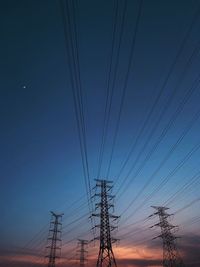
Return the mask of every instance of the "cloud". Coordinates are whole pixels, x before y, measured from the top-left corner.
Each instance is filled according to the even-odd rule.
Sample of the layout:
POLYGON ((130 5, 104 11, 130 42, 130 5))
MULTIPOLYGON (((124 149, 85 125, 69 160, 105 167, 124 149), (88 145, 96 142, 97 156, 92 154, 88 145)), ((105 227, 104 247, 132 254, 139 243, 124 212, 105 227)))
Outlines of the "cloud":
POLYGON ((200 235, 191 234, 189 235, 185 235, 182 239, 180 243, 180 248, 181 254, 185 263, 188 267, 199 267, 200 265, 200 235))
MULTIPOLYGON (((141 245, 134 244, 133 240, 131 244, 121 244, 118 248, 113 248, 117 262, 119 267, 158 267, 162 266, 162 240, 148 240, 145 244, 141 245)), ((24 251, 15 249, 11 251, 7 250, 1 251, 0 258, 0 267, 10 267, 12 262, 12 267, 39 267, 44 266, 44 256, 38 254, 33 251, 24 251)), ((178 243, 178 247, 181 252, 184 262, 188 267, 200 267, 200 235, 191 235, 191 234, 183 237, 178 243)), ((60 267, 71 267, 73 262, 74 263, 78 261, 74 259, 68 260, 64 258, 59 260, 57 265, 60 267)), ((88 267, 92 267, 95 265, 98 249, 91 255, 88 263, 88 267)))
POLYGON ((149 267, 147 266, 156 267, 162 267, 162 261, 159 259, 125 259, 121 260, 119 259, 117 260, 118 266, 133 267, 149 267))

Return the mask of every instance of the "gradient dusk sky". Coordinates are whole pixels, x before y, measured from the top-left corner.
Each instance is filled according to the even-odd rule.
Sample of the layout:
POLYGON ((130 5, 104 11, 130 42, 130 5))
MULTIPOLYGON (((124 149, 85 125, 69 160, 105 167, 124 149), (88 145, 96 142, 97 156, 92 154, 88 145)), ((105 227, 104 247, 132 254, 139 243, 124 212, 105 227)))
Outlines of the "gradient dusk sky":
MULTIPOLYGON (((90 186, 94 189, 96 178, 112 180, 114 185, 112 193, 116 195, 114 213, 121 216, 113 235, 120 240, 113 248, 119 267, 162 266, 162 240, 152 238, 159 235, 160 228, 149 228, 158 222, 158 217, 147 217, 156 211, 151 206, 169 206, 170 223, 179 226, 176 235, 181 237, 177 243, 180 254, 187 267, 200 267, 200 84, 200 0, 67 0, 72 24, 67 24, 68 29, 74 30, 75 24, 78 44, 79 64, 90 186), (106 99, 111 111, 105 113, 106 99), (101 154, 102 135, 105 137, 101 154)), ((71 76, 74 72, 67 54, 69 32, 64 32, 65 26, 62 17, 62 4, 65 0, 2 0, 0 10, 1 30, 0 55, 1 77, 0 81, 1 89, 0 105, 1 125, 1 181, 0 204, 1 210, 0 267, 20 267, 45 266, 44 255, 50 220, 50 211, 63 212, 62 251, 58 266, 78 266, 76 251, 78 238, 93 239, 81 153, 71 76)), ((99 245, 97 240, 88 245, 88 267, 95 266, 99 245)), ((92 189, 91 196, 96 192, 92 189)))

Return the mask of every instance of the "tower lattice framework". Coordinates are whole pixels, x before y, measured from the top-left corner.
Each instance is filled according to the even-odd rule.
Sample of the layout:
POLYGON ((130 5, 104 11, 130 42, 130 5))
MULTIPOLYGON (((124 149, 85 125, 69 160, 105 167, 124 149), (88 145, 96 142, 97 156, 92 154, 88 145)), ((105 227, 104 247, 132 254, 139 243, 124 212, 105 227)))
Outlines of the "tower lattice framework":
POLYGON ((48 258, 48 267, 55 267, 56 265, 56 259, 60 257, 61 249, 61 232, 62 224, 61 222, 63 214, 55 214, 55 213, 51 211, 51 218, 50 227, 49 231, 48 244, 46 248, 48 251, 48 255, 45 256, 48 258))
POLYGON ((168 222, 168 219, 171 215, 166 212, 169 208, 160 206, 152 206, 156 211, 155 213, 150 216, 157 215, 159 218, 159 223, 158 223, 153 226, 152 227, 156 226, 161 228, 161 233, 157 238, 159 237, 162 238, 163 244, 163 267, 182 267, 184 266, 176 245, 176 241, 178 237, 174 235, 174 230, 178 227, 173 225, 168 222))
POLYGON ((88 245, 88 241, 87 240, 79 239, 78 240, 78 251, 77 251, 79 254, 79 261, 80 265, 78 266, 83 267, 85 267, 87 262, 87 255, 88 251, 84 248, 88 245))
POLYGON ((110 224, 111 220, 113 221, 118 219, 120 217, 110 213, 110 209, 113 208, 114 210, 114 206, 112 202, 114 196, 110 194, 110 192, 113 186, 111 181, 105 180, 101 180, 97 179, 96 182, 96 189, 100 188, 100 192, 94 195, 100 198, 100 202, 96 204, 96 210, 100 210, 100 213, 96 214, 92 214, 92 215, 100 218, 100 224, 94 226, 100 228, 100 234, 99 238, 98 238, 100 242, 98 258, 97 260, 96 267, 109 267, 113 266, 116 267, 117 265, 114 255, 112 247, 113 242, 117 240, 111 237, 111 232, 117 227, 110 224))

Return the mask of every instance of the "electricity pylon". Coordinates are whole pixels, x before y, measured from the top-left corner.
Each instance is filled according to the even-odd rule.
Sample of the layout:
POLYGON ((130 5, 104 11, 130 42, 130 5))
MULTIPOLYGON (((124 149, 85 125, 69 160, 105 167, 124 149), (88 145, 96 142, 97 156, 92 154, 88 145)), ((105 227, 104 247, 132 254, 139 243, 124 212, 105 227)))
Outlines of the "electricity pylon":
POLYGON ((150 216, 157 215, 159 216, 159 223, 158 223, 151 227, 157 226, 161 228, 161 234, 153 239, 160 237, 161 239, 162 237, 163 243, 163 267, 180 267, 184 266, 180 256, 178 252, 176 244, 176 240, 178 237, 174 235, 173 231, 177 226, 171 225, 168 221, 168 219, 171 215, 166 212, 169 208, 160 206, 152 206, 156 211, 155 213, 150 216))
POLYGON ((92 214, 92 216, 95 216, 100 218, 100 224, 94 226, 100 228, 100 235, 98 239, 100 240, 100 244, 98 257, 96 265, 96 267, 109 267, 113 266, 115 267, 117 266, 116 262, 112 248, 112 243, 116 241, 116 239, 112 238, 111 235, 111 231, 115 229, 116 227, 110 224, 110 219, 116 220, 120 217, 109 213, 110 208, 114 208, 114 205, 110 202, 113 200, 114 196, 109 194, 109 192, 112 188, 112 181, 96 179, 96 188, 100 188, 100 192, 94 195, 100 197, 100 202, 96 204, 96 209, 100 209, 100 213, 96 214, 92 214))
POLYGON ((79 239, 78 240, 78 249, 77 253, 78 252, 80 256, 79 257, 80 267, 85 267, 87 261, 87 257, 86 257, 88 252, 89 251, 85 250, 85 246, 89 245, 88 244, 88 241, 87 240, 79 239))
POLYGON ((63 214, 55 214, 55 213, 51 211, 51 215, 50 227, 49 231, 48 244, 46 248, 46 250, 47 248, 49 253, 45 256, 48 258, 48 267, 55 267, 55 261, 57 260, 55 259, 60 257, 61 247, 61 228, 62 226, 61 221, 63 214), (60 243, 59 245, 57 244, 60 243))

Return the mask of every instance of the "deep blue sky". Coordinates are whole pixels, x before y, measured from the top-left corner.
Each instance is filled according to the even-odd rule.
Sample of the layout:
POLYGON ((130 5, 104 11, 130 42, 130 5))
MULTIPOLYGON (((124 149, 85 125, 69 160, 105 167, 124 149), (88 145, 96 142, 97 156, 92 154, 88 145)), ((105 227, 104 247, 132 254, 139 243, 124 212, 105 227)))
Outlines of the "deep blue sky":
MULTIPOLYGON (((0 60, 1 76, 0 83, 1 93, 0 97, 1 135, 0 141, 1 149, 1 191, 0 196, 1 218, 0 227, 3 234, 0 241, 0 246, 10 250, 12 246, 22 246, 49 221, 49 210, 65 211, 65 221, 71 222, 66 207, 86 193, 85 189, 70 78, 59 1, 44 0, 12 1, 1 3, 0 19, 1 39, 0 60)), ((135 140, 150 109, 163 84, 196 12, 200 5, 200 1, 173 1, 143 0, 135 47, 113 160, 109 179, 115 180, 131 144, 135 140)), ((110 56, 114 1, 102 1, 80 0, 78 4, 77 16, 81 79, 84 92, 83 98, 86 123, 86 133, 90 173, 92 188, 97 174, 98 156, 102 133, 108 67, 110 56)), ((199 73, 199 64, 200 54, 196 53, 180 84, 181 74, 194 49, 199 46, 200 38, 199 33, 200 15, 194 24, 161 97, 140 139, 131 159, 114 189, 117 192, 130 168, 162 111, 165 104, 178 83, 179 87, 149 143, 137 164, 135 172, 148 152, 157 140, 199 73)), ((121 214, 136 195, 180 136, 199 108, 200 91, 197 87, 151 158, 123 195, 116 201, 116 213, 121 214)), ((116 82, 102 167, 101 177, 105 177, 125 76, 130 55, 130 46, 138 11, 138 1, 128 1, 128 10, 126 14, 116 82)), ((166 186, 138 212, 138 216, 130 218, 130 222, 147 216, 152 212, 150 205, 161 205, 199 170, 199 151, 197 151, 172 178, 166 186)), ((132 212, 153 189, 186 155, 199 141, 199 119, 194 125, 174 152, 155 176, 152 182, 122 219, 121 224, 127 215, 132 212)), ((199 197, 200 184, 198 182, 171 204, 172 213, 199 197)), ((177 224, 199 215, 198 202, 173 219, 177 224)), ((124 1, 119 1, 121 11, 124 1)), ((87 205, 81 212, 88 212, 87 205)), ((197 224, 191 230, 196 233, 197 224)), ((76 237, 77 232, 74 230, 72 237, 76 237)), ((85 228, 89 229, 89 222, 85 228)))

